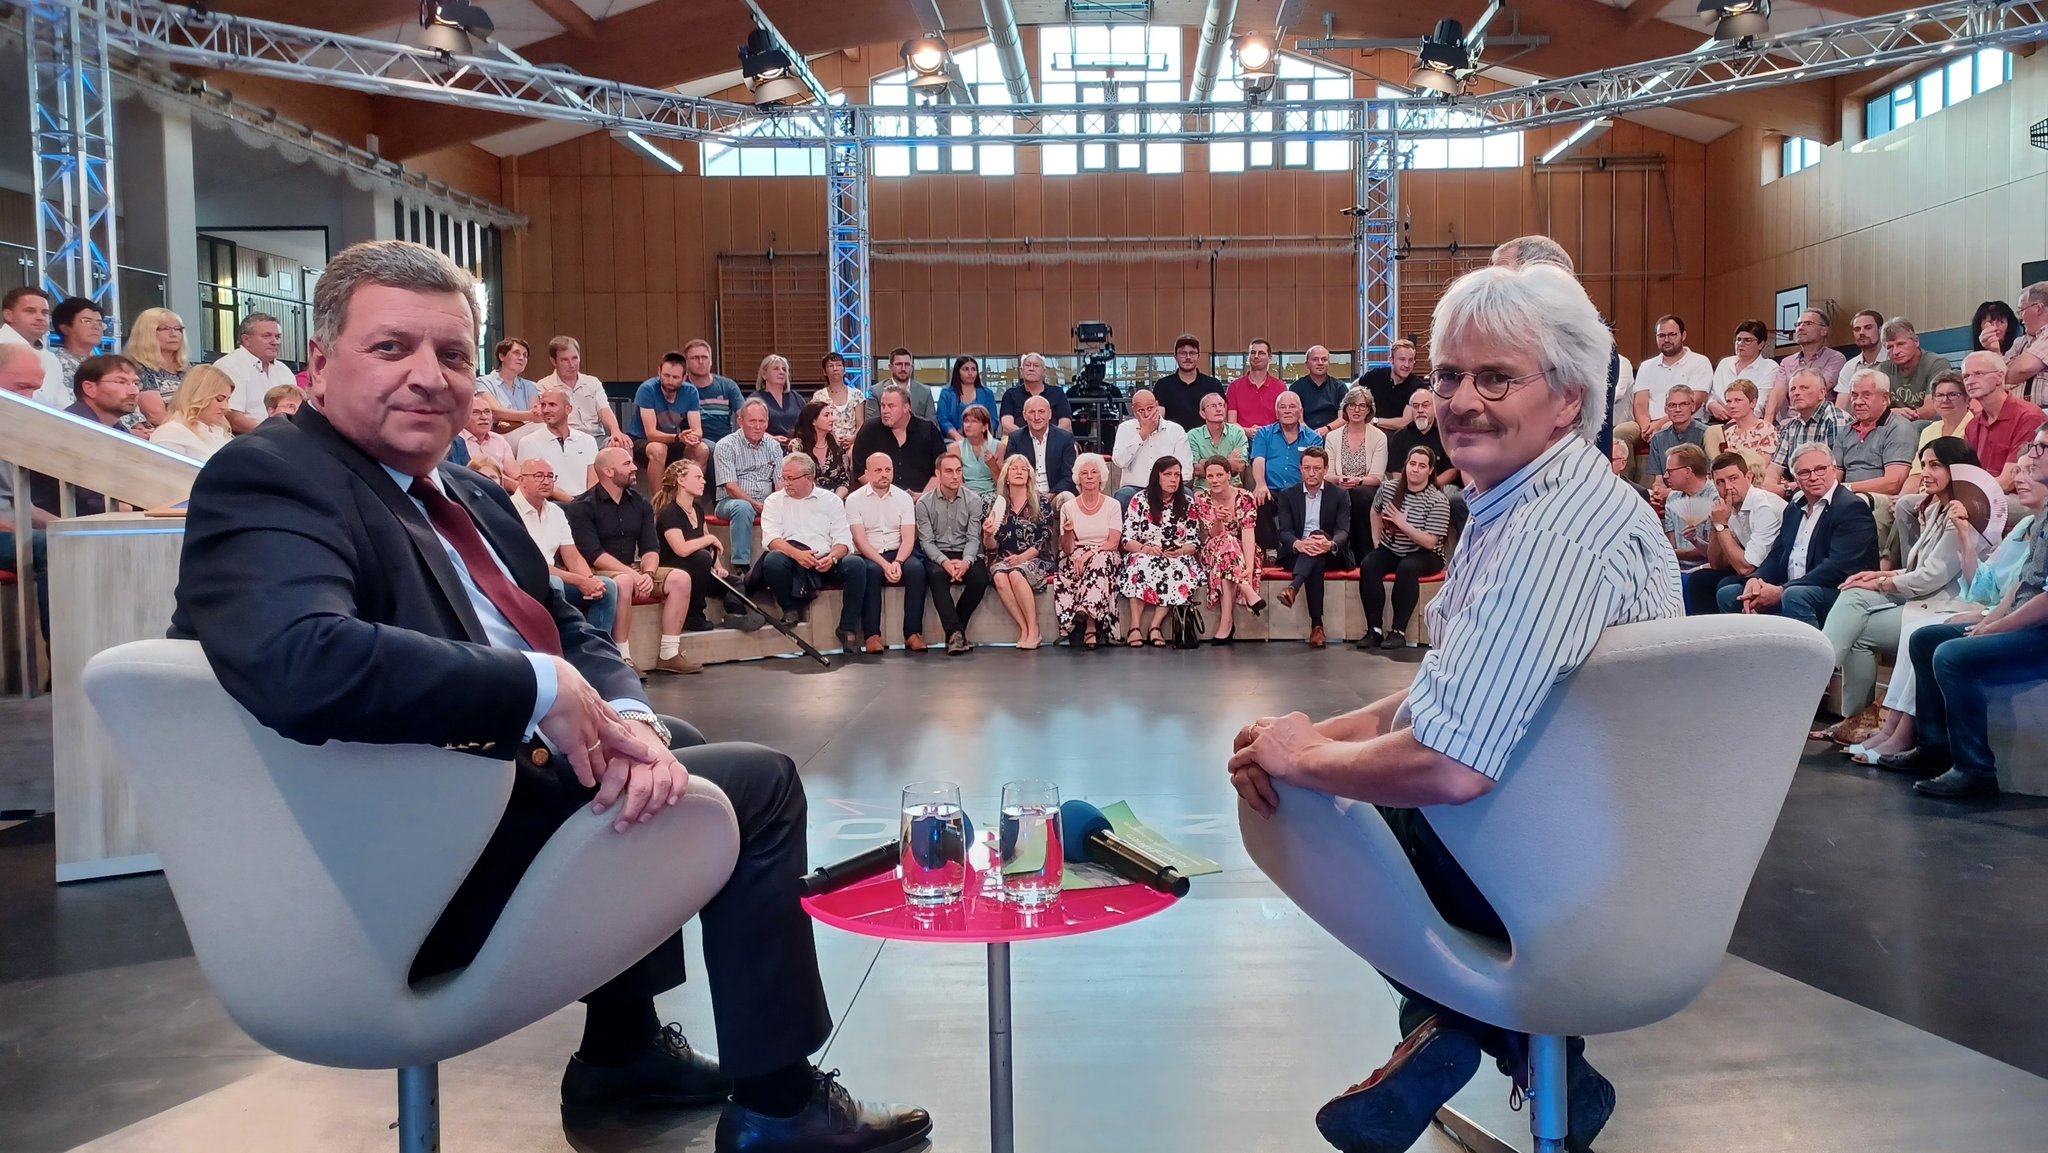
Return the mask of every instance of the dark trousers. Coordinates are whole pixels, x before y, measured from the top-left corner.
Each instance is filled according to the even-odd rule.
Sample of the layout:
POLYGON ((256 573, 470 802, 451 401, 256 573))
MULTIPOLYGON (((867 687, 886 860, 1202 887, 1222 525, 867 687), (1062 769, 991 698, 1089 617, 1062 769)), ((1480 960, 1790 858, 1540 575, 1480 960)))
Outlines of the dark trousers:
MULTIPOLYGON (((856 554, 848 560, 864 569, 860 627, 863 638, 881 635, 883 590, 888 587, 882 566, 856 554)), ((914 555, 901 563, 901 586, 904 590, 904 637, 922 633, 926 578, 926 571, 919 556, 914 555)))
POLYGON ((1405 633, 1420 598, 1419 588, 1421 578, 1441 571, 1444 563, 1434 552, 1420 549, 1404 556, 1385 547, 1378 547, 1366 555, 1360 566, 1359 590, 1368 630, 1379 630, 1385 598, 1384 582, 1389 575, 1393 575, 1392 618, 1386 627, 1405 633))
MULTIPOLYGON (((730 1076, 762 1075, 807 1058, 826 1041, 832 1024, 817 964, 811 921, 799 905, 799 880, 808 869, 806 844, 807 800, 793 761, 773 749, 749 743, 706 744, 696 728, 668 717, 678 759, 688 771, 725 791, 737 818, 742 845, 732 877, 700 913, 721 1066, 730 1076)), ((482 854, 427 937, 411 968, 411 982, 461 968, 475 958, 525 872, 558 828, 574 815, 584 813, 595 792, 578 784, 565 758, 556 757, 543 769, 523 754, 511 801, 482 854)), ((583 999, 592 1006, 645 1004, 684 980, 684 946, 679 932, 642 959, 583 999)))
MULTIPOLYGON (((40 622, 44 637, 49 637, 49 590, 46 534, 45 530, 31 530, 31 563, 40 622)), ((16 559, 16 539, 13 531, 0 531, 0 571, 13 572, 16 559)))
POLYGON ((1726 570, 1703 568, 1681 575, 1684 604, 1687 615, 1713 615, 1723 611, 1719 605, 1720 590, 1725 587, 1733 589, 1730 595, 1739 611, 1739 597, 1749 578, 1726 570))
POLYGON ((1907 645, 1916 676, 1916 717, 1918 741, 1922 747, 1947 750, 1959 772, 1996 777, 1995 759, 1988 741, 1988 688, 2048 680, 2048 626, 1978 637, 1965 635, 1962 625, 1931 624, 1912 631, 1907 645))
MULTIPOLYGON (((1255 545, 1261 550, 1262 554, 1279 552, 1280 548, 1276 519, 1276 505, 1274 500, 1270 499, 1258 508, 1255 515, 1255 545)), ((1260 563, 1264 563, 1262 556, 1260 563)))
MULTIPOLYGON (((1404 849, 1420 883, 1439 913, 1452 926, 1506 943, 1509 937, 1498 915, 1418 809, 1378 807, 1381 814, 1404 849)), ((1484 1052, 1493 1057, 1518 1062, 1526 1059, 1527 1035, 1510 1032, 1454 1012, 1387 978, 1404 999, 1399 1022, 1404 1037, 1433 1015, 1439 1018, 1442 1025, 1464 1031, 1475 1038, 1484 1052)), ((1574 1057, 1583 1052, 1583 1038, 1568 1038, 1568 1050, 1574 1057)))
MULTIPOLYGON (((1797 585, 1784 588, 1781 602, 1777 609, 1767 610, 1770 615, 1782 615, 1820 629, 1839 594, 1839 589, 1810 585, 1797 585)), ((1722 613, 1736 613, 1741 611, 1740 597, 1747 581, 1721 582, 1716 593, 1717 606, 1722 613)))
POLYGON ((793 559, 778 551, 768 551, 756 565, 749 583, 764 586, 773 592, 779 606, 786 612, 799 612, 816 596, 809 577, 820 577, 824 584, 837 584, 843 589, 842 609, 837 629, 841 632, 859 632, 866 589, 868 568, 862 557, 853 556, 843 557, 829 572, 807 574, 793 559))
POLYGON ((1338 553, 1315 555, 1298 554, 1290 547, 1283 550, 1282 562, 1291 567, 1293 572, 1291 583, 1304 592, 1311 625, 1318 626, 1322 625, 1325 600, 1325 574, 1333 561, 1338 559, 1338 553))
MULTIPOLYGON (((969 565, 960 582, 961 592, 956 604, 952 591, 952 579, 940 564, 921 554, 916 560, 923 568, 933 606, 938 616, 943 633, 949 638, 955 633, 964 633, 973 615, 987 591, 992 587, 992 578, 984 560, 978 558, 969 565)), ((912 611, 906 594, 905 618, 907 631, 911 631, 912 611)), ((943 554, 950 560, 963 559, 958 551, 943 554)), ((922 608, 917 611, 916 624, 922 625, 922 608)))

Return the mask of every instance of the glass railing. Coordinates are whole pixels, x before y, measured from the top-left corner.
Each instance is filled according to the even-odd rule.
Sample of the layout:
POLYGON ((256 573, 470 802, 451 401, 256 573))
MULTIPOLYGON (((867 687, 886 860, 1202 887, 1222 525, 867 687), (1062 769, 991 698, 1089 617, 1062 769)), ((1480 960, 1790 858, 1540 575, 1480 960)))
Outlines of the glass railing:
POLYGON ((242 319, 252 313, 261 312, 278 318, 282 331, 282 344, 278 359, 300 368, 306 363, 311 322, 309 302, 236 287, 200 282, 201 303, 208 316, 195 326, 188 318, 188 326, 199 330, 198 342, 204 359, 211 360, 234 349, 238 342, 236 330, 242 319), (212 317, 220 317, 226 322, 217 326, 212 317))

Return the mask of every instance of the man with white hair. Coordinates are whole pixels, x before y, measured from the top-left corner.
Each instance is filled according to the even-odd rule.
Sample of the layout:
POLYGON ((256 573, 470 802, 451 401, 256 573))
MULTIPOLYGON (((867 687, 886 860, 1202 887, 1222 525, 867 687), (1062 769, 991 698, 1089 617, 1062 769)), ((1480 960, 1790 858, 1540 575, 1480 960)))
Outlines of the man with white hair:
POLYGON ((1719 611, 1784 615, 1818 629, 1838 598, 1842 582, 1855 573, 1874 571, 1879 567, 1878 535, 1872 509, 1843 486, 1832 450, 1823 443, 1807 443, 1790 458, 1798 493, 1787 505, 1772 550, 1740 588, 1724 583, 1716 593, 1719 611))
POLYGON ((262 312, 251 312, 237 325, 238 347, 213 363, 236 384, 226 417, 235 436, 245 434, 267 418, 264 398, 272 388, 297 383, 292 369, 278 359, 282 349, 282 325, 276 316, 262 312))
POLYGON ((1976 453, 1983 468, 1998 478, 2001 488, 2011 493, 2016 483, 2020 450, 2029 444, 2045 421, 2042 408, 2011 394, 2007 379, 2009 365, 1999 353, 1979 349, 1964 358, 1963 380, 1974 418, 1965 430, 1965 440, 1976 453))
POLYGON ((1791 375, 1785 386, 1791 408, 1790 415, 1779 425, 1777 449, 1767 471, 1765 485, 1782 496, 1787 492, 1793 455, 1807 445, 1815 443, 1826 445, 1838 461, 1846 450, 1851 434, 1851 418, 1828 400, 1830 383, 1823 373, 1813 369, 1800 369, 1791 375))
POLYGON ((1180 460, 1184 476, 1192 475, 1193 461, 1187 433, 1181 425, 1164 417, 1164 408, 1149 389, 1140 388, 1132 394, 1130 403, 1132 416, 1118 424, 1110 456, 1119 469, 1121 484, 1114 494, 1120 506, 1127 507, 1132 496, 1144 489, 1156 461, 1167 456, 1180 460))
MULTIPOLYGON (((1238 732, 1228 771, 1246 807, 1268 816, 1281 804, 1330 804, 1312 793, 1278 793, 1275 781, 1381 807, 1435 906, 1450 924, 1506 942, 1500 918, 1431 829, 1422 806, 1465 803, 1487 794, 1512 766, 1516 747, 1548 700, 1584 661, 1608 626, 1682 615, 1678 562, 1653 512, 1609 467, 1593 444, 1604 416, 1613 340, 1583 289, 1560 267, 1481 268, 1454 281, 1436 306, 1433 323, 1431 380, 1446 449, 1469 484, 1470 524, 1428 615, 1429 649, 1410 688, 1316 725, 1301 713, 1262 718, 1238 732)), ((1316 1118, 1322 1134, 1340 1149, 1400 1153, 1416 1142, 1439 1108, 1471 1078, 1483 1050, 1521 1074, 1529 1040, 1454 1013, 1404 989, 1404 1041, 1380 1072, 1325 1105, 1316 1118)), ((1613 1110, 1613 1088, 1585 1059, 1582 1039, 1566 1042, 1570 1144, 1589 1146, 1613 1110)))
POLYGON ((2048 280, 2027 285, 2020 293, 2016 313, 2027 332, 2008 350, 2007 384, 2015 393, 2037 405, 2048 405, 2048 280))
POLYGON ((1065 432, 1072 433, 1071 404, 1064 389, 1049 382, 1044 358, 1036 352, 1027 352, 1019 359, 1018 384, 1003 392, 998 403, 1001 434, 1007 438, 1025 426, 1026 407, 1031 400, 1043 398, 1051 412, 1051 422, 1065 432))
MULTIPOLYGON (((1611 356, 1605 393, 1606 408, 1595 443, 1602 456, 1610 455, 1616 428, 1631 420, 1630 408, 1634 386, 1634 370, 1628 359, 1622 356, 1612 340, 1610 325, 1611 356)), ((1560 268, 1568 274, 1575 275, 1575 267, 1570 256, 1559 243, 1547 236, 1532 234, 1512 239, 1496 247, 1489 260, 1493 266, 1515 269, 1537 264, 1547 264, 1560 268)), ((1454 531, 1463 518, 1454 517, 1454 531)))
POLYGON ((1916 452, 1918 429, 1893 407, 1899 395, 1887 373, 1877 370, 1858 370, 1851 382, 1849 394, 1851 425, 1840 456, 1845 482, 1853 493, 1895 496, 1902 491, 1916 452))

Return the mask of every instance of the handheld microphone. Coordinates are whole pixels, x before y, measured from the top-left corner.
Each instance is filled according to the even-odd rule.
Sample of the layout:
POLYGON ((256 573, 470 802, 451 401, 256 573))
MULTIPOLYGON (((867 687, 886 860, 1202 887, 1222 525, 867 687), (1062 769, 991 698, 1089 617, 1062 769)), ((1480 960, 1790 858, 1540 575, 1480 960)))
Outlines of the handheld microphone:
MULTIPOLYGON (((873 847, 836 862, 820 866, 801 879, 802 897, 820 896, 895 870, 900 862, 901 842, 900 838, 873 847)), ((923 865, 934 867, 946 860, 966 861, 965 850, 975 841, 972 822, 962 814, 962 838, 957 843, 949 835, 932 844, 912 846, 923 865)))
POLYGON ((1122 839, 1115 834, 1109 821, 1096 806, 1080 800, 1069 800, 1060 805, 1063 847, 1067 858, 1087 861, 1106 868, 1123 878, 1179 898, 1189 893, 1190 881, 1173 867, 1158 860, 1145 850, 1122 839))

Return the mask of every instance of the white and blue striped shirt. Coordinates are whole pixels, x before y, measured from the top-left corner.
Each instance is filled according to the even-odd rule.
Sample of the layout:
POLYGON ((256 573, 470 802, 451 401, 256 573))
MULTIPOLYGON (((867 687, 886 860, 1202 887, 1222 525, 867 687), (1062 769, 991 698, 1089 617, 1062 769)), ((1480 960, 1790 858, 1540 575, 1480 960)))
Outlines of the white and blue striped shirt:
POLYGON ((1609 625, 1683 615, 1676 554, 1649 506, 1586 441, 1569 434, 1501 484, 1482 494, 1467 490, 1470 519, 1440 591, 1426 612, 1432 644, 1395 723, 1411 725, 1418 742, 1496 780, 1550 692, 1579 666, 1609 625))

